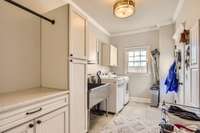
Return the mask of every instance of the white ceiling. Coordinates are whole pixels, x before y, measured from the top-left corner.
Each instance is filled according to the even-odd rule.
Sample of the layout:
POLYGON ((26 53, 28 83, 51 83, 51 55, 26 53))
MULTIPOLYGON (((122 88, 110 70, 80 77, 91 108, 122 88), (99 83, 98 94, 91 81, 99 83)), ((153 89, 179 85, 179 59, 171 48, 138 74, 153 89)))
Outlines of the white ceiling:
POLYGON ((142 28, 152 27, 153 26, 171 22, 179 0, 136 0, 136 14, 126 19, 120 19, 113 16, 112 10, 112 6, 116 0, 73 0, 74 2, 84 10, 100 24, 112 34, 115 34, 123 32, 129 32, 134 30, 138 30, 142 28))
MULTIPOLYGON (((115 35, 121 33, 126 33, 134 31, 139 31, 142 29, 146 29, 160 25, 172 22, 172 19, 178 4, 179 0, 136 0, 136 11, 135 15, 125 19, 120 19, 113 16, 112 7, 116 0, 72 0, 75 3, 99 24, 107 30, 111 35, 115 35)), ((50 10, 60 6, 66 3, 71 0, 15 0, 16 1, 33 9, 39 12, 43 13, 50 10)))

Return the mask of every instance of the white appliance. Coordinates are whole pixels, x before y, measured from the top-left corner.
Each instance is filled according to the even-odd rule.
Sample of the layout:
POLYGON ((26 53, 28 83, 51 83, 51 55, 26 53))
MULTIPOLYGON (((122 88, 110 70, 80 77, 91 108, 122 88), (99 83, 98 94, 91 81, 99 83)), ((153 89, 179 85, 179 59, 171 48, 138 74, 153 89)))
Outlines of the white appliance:
MULTIPOLYGON (((119 113, 124 107, 128 102, 129 96, 129 92, 127 91, 128 89, 128 82, 129 78, 124 76, 118 76, 116 77, 104 77, 102 78, 102 82, 109 83, 111 84, 111 90, 110 95, 108 99, 108 112, 113 113, 119 113)), ((102 103, 101 105, 101 109, 104 110, 105 110, 105 103, 102 103)))
POLYGON ((128 85, 129 81, 129 77, 125 76, 123 77, 124 79, 124 105, 127 105, 129 101, 129 83, 128 85))

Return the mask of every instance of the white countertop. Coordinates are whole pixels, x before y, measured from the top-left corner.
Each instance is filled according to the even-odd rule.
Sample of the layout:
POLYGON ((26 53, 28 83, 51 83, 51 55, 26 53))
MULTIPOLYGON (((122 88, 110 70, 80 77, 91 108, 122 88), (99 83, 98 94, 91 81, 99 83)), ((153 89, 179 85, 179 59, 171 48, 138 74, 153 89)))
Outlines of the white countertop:
POLYGON ((0 93, 0 113, 6 111, 10 109, 12 109, 28 105, 29 104, 33 104, 31 103, 37 102, 48 99, 53 97, 62 95, 67 94, 70 92, 66 90, 53 89, 45 88, 33 88, 31 89, 22 90, 18 91, 5 93, 0 93))

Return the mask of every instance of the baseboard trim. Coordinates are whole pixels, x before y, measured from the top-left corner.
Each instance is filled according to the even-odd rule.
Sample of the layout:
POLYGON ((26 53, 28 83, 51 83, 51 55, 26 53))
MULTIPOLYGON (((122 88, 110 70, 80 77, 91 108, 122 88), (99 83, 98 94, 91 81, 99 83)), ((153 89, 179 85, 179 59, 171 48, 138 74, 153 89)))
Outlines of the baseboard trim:
POLYGON ((130 97, 130 101, 142 103, 146 103, 150 104, 151 103, 151 99, 147 98, 134 97, 130 97))

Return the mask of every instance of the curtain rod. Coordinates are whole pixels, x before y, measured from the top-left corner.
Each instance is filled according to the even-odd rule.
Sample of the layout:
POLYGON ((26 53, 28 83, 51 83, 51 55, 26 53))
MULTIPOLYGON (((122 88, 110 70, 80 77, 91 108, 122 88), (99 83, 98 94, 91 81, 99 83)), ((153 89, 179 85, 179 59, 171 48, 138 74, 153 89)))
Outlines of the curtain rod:
POLYGON ((5 1, 20 8, 26 11, 39 17, 51 23, 51 24, 55 24, 55 20, 50 19, 32 10, 16 2, 12 0, 3 0, 5 1))

